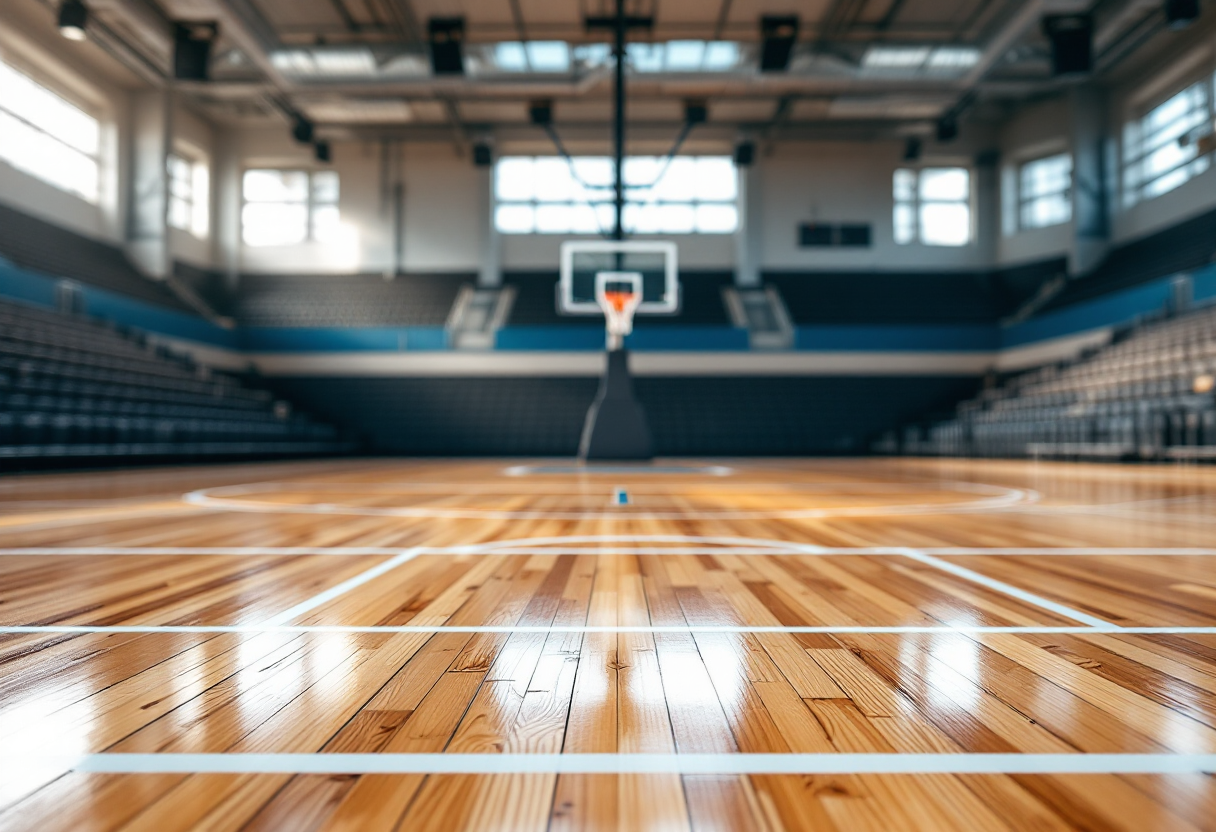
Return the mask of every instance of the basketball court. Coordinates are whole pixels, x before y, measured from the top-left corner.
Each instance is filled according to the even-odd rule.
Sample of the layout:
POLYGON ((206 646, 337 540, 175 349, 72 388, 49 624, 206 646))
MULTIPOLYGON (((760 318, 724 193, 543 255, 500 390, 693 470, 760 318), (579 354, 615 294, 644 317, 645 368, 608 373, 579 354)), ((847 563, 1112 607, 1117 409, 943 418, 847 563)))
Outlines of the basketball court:
POLYGON ((0 4, 0 832, 1216 832, 1216 15, 1215 0, 2 0, 0 4))
POLYGON ((1003 462, 677 460, 640 470, 614 464, 583 468, 547 461, 305 463, 24 478, 0 491, 4 764, 2 828, 43 829, 896 829, 1208 828, 1214 815, 1210 772, 1216 759, 1216 548, 1212 548, 1213 473, 1003 462))

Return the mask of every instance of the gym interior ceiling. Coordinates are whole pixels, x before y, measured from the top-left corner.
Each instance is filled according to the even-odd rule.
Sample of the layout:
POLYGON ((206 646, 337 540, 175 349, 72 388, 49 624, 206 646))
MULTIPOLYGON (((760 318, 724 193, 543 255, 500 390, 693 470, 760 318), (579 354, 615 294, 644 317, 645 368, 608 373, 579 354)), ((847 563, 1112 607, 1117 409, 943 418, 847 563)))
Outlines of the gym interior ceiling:
MULTIPOLYGON (((221 124, 306 118, 322 140, 452 141, 459 145, 537 137, 530 120, 534 102, 552 102, 552 118, 572 141, 605 137, 612 119, 611 32, 587 26, 589 19, 615 14, 614 0, 90 0, 90 38, 143 84, 164 87, 174 75, 174 41, 181 24, 217 24, 206 80, 175 80, 176 91, 221 124), (436 41, 460 40, 458 72, 437 72, 432 57, 436 41)), ((650 24, 631 29, 629 107, 631 137, 664 136, 684 122, 687 102, 705 102, 709 121, 697 132, 701 140, 893 139, 933 135, 943 120, 1000 120, 1020 103, 1050 94, 1075 80, 1055 75, 1043 16, 1081 12, 1093 19, 1093 77, 1127 71, 1129 56, 1143 57, 1170 27, 1163 0, 704 0, 625 0, 627 14, 650 24), (765 49, 777 49, 768 69, 761 69, 765 49), (787 56, 779 40, 793 37, 787 56)), ((14 0, 54 11, 59 0, 14 0)))

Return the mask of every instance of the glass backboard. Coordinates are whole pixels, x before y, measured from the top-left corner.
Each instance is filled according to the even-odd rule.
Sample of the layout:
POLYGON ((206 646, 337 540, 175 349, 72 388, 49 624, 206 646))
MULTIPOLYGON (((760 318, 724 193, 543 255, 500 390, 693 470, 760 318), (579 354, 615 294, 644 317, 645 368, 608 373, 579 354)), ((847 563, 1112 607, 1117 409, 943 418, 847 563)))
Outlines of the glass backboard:
POLYGON ((638 275, 642 286, 642 300, 635 312, 640 315, 676 314, 680 307, 677 253, 677 246, 670 242, 646 241, 567 241, 561 246, 561 267, 558 297, 558 312, 570 315, 602 315, 603 311, 597 299, 597 277, 609 273, 638 275))

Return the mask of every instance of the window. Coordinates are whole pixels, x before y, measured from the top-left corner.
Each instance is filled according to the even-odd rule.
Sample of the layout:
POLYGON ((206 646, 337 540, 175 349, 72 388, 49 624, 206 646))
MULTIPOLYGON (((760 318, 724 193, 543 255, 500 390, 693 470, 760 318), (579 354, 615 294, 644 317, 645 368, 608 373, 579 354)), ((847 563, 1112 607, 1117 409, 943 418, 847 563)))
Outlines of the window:
MULTIPOLYGON (((495 220, 497 229, 504 234, 603 234, 612 230, 615 223, 612 160, 606 157, 578 157, 570 161, 557 157, 503 157, 496 166, 496 201, 495 220)), ((626 203, 623 220, 626 231, 633 234, 727 234, 735 232, 738 222, 736 169, 730 157, 676 157, 669 162, 661 157, 630 157, 625 162, 626 203)))
POLYGON ((1072 215, 1071 189, 1072 185, 1072 156, 1066 153, 1027 162, 1020 167, 1018 187, 1020 227, 1024 229, 1041 228, 1068 222, 1072 215))
POLYGON ((277 246, 298 244, 307 241, 336 242, 339 232, 339 176, 333 171, 312 172, 296 170, 246 170, 243 181, 242 238, 247 246, 277 246))
POLYGON ((1155 108, 1141 118, 1126 124, 1124 132, 1123 202, 1128 207, 1172 190, 1210 168, 1210 155, 1200 155, 1196 139, 1213 130, 1212 91, 1208 82, 1200 82, 1189 87, 1155 108))
POLYGON ((99 199, 100 177, 99 157, 101 136, 100 121, 6 64, 0 62, 0 158, 55 187, 94 203, 99 199))
POLYGON ((961 246, 970 243, 972 235, 970 196, 970 173, 966 168, 942 167, 941 168, 899 169, 894 174, 894 236, 897 244, 921 243, 926 245, 949 246, 961 246))
POLYGON ((205 238, 209 231, 209 174, 207 166, 203 162, 189 160, 181 156, 174 154, 169 156, 167 164, 169 191, 168 222, 172 227, 187 231, 199 238, 205 238))

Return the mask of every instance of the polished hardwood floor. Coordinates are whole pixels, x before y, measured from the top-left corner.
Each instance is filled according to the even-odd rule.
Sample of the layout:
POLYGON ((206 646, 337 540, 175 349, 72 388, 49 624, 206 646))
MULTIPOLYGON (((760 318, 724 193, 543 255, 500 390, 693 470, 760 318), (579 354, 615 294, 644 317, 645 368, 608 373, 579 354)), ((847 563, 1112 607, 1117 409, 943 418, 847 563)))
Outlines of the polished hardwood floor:
POLYGON ((1216 468, 870 459, 865 460, 663 461, 652 466, 581 468, 564 462, 357 460, 0 477, 0 830, 1107 830, 1216 830, 1216 468))

